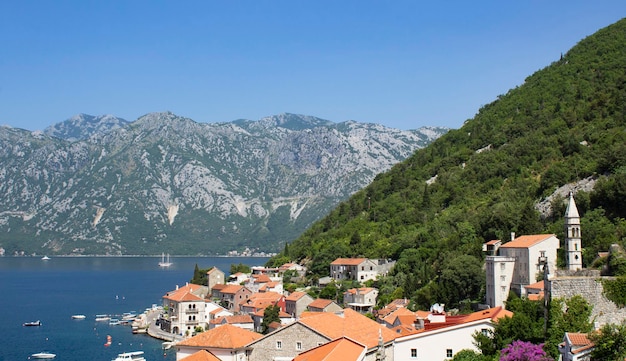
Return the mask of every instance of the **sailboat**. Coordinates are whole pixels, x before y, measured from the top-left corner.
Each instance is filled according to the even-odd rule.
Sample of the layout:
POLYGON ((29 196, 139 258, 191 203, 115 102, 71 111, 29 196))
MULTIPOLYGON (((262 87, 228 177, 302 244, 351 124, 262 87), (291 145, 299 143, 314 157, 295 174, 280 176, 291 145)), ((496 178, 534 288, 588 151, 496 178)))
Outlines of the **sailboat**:
POLYGON ((159 262, 159 266, 162 267, 168 267, 172 265, 172 262, 170 262, 170 256, 169 252, 167 255, 167 259, 164 253, 162 253, 162 255, 161 262, 159 262))

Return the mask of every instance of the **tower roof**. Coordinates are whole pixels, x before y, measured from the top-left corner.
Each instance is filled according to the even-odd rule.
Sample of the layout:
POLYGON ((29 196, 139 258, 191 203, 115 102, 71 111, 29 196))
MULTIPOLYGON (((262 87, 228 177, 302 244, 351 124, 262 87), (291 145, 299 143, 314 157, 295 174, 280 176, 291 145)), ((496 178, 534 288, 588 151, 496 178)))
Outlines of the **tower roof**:
POLYGON ((573 192, 570 192, 569 197, 568 203, 565 215, 566 218, 580 218, 574 199, 573 194, 573 192))

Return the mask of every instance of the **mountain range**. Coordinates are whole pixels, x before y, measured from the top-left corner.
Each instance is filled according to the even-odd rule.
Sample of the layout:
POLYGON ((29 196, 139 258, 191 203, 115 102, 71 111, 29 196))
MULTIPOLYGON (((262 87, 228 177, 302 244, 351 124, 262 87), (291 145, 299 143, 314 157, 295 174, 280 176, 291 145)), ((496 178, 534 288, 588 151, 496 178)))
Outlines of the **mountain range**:
POLYGON ((415 130, 402 130, 351 121, 336 123, 311 116, 283 114, 256 120, 239 120, 221 123, 201 123, 167 112, 147 114, 131 122, 111 115, 95 116, 80 114, 39 132, 7 127, 0 128, 0 191, 4 195, 0 200, 0 248, 7 254, 117 255, 136 254, 161 254, 215 255, 230 252, 276 252, 353 193, 365 186, 379 173, 384 171, 447 132, 448 128, 426 127, 415 130))

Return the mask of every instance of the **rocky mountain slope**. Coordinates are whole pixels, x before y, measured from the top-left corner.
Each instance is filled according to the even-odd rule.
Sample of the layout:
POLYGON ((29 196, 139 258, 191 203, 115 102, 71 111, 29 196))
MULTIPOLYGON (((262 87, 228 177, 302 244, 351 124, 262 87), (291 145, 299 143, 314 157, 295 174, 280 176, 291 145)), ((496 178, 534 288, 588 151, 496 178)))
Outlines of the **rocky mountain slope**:
POLYGON ((447 131, 443 128, 424 128, 408 131, 387 128, 381 125, 352 122, 335 123, 314 117, 289 114, 269 117, 257 121, 241 120, 225 123, 204 124, 167 112, 148 114, 132 122, 110 116, 96 117, 81 114, 40 133, 6 127, 0 128, 0 192, 4 195, 0 200, 0 247, 8 254, 158 254, 165 251, 174 254, 221 254, 233 250, 277 251, 340 202, 369 183, 375 175, 386 170, 447 131))

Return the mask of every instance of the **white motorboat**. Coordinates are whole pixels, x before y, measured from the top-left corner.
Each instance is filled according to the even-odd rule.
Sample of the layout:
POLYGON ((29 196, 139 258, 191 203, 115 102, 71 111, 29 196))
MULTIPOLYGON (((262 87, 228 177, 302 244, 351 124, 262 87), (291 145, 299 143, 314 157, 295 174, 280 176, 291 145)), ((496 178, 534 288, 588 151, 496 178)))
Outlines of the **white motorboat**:
POLYGON ((85 319, 86 317, 85 315, 79 314, 75 314, 77 315, 72 315, 71 318, 74 319, 85 319))
POLYGON ((162 267, 169 267, 173 264, 172 263, 170 260, 170 256, 169 252, 167 255, 167 259, 164 253, 162 253, 162 255, 161 262, 159 262, 159 266, 162 267))
POLYGON ((111 317, 109 315, 103 314, 99 314, 95 316, 95 321, 109 321, 111 317))
POLYGON ((36 353, 31 355, 32 358, 39 359, 52 359, 56 357, 56 354, 54 354, 46 352, 39 352, 41 353, 36 353))
POLYGON ((120 354, 112 361, 145 361, 147 360, 143 357, 144 353, 143 351, 135 351, 131 352, 128 352, 120 354))
POLYGON ((43 260, 50 260, 50 259, 47 255, 41 258, 43 260))

